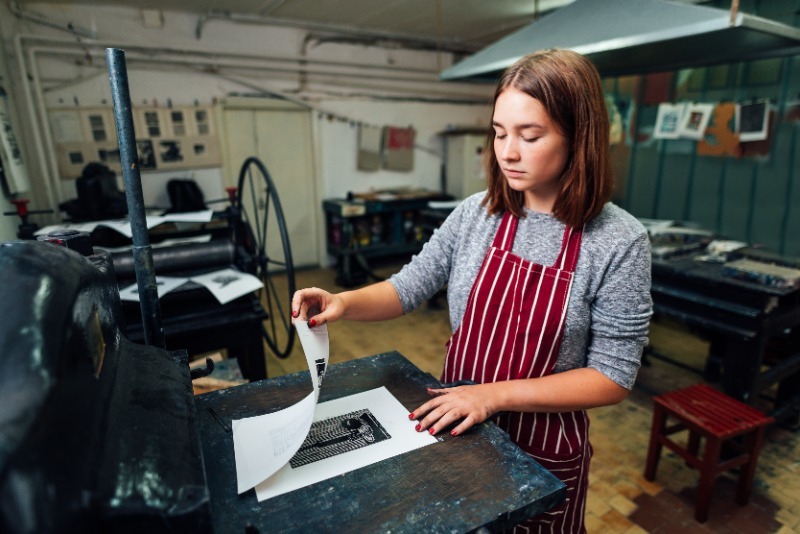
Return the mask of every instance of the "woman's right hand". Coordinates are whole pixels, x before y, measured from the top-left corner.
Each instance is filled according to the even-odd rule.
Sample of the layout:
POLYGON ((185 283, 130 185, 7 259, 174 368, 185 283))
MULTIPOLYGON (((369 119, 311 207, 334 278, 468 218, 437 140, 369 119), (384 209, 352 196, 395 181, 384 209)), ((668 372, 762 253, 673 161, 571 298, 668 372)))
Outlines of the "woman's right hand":
POLYGON ((308 321, 310 327, 316 326, 330 322, 334 322, 340 319, 344 312, 344 303, 340 296, 315 287, 298 290, 295 292, 292 300, 292 318, 296 319, 308 321))

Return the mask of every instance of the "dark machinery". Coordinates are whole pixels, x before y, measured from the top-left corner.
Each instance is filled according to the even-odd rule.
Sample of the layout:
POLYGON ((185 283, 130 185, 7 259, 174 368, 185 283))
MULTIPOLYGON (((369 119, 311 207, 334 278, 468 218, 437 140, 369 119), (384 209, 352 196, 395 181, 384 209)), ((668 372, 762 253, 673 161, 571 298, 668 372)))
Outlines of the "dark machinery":
POLYGON ((0 352, 4 370, 0 377, 0 488, 0 532, 73 532, 210 531, 207 493, 185 350, 173 352, 132 343, 125 338, 118 320, 122 313, 110 255, 97 250, 84 257, 76 245, 72 250, 45 242, 20 241, 0 243, 0 272, 7 283, 0 285, 0 297, 6 305, 0 337, 0 352))
MULTIPOLYGON (((237 188, 229 190, 229 207, 215 213, 212 221, 178 231, 169 227, 155 229, 149 233, 153 245, 152 258, 155 271, 158 275, 177 276, 192 276, 230 267, 255 275, 262 280, 264 287, 258 294, 245 296, 223 305, 219 304, 205 288, 191 281, 162 297, 159 302, 167 348, 183 348, 194 354, 225 348, 229 356, 237 359, 245 377, 255 381, 266 377, 263 343, 279 358, 287 358, 292 350, 295 338, 289 307, 295 288, 294 268, 287 228, 277 191, 264 164, 256 158, 248 158, 241 167, 237 188), (163 246, 158 244, 168 239, 193 237, 210 234, 211 239, 205 242, 192 242, 163 246)), ((135 283, 133 254, 130 250, 112 253, 117 278, 120 288, 135 283)), ((143 342, 144 335, 139 304, 123 301, 122 308, 127 326, 127 334, 132 341, 143 342)), ((92 235, 95 245, 119 244, 119 236, 112 236, 100 226, 92 235)))
MULTIPOLYGON (((796 428, 798 422, 800 371, 800 286, 767 284, 726 273, 731 263, 699 261, 697 251, 664 259, 654 257, 652 269, 652 293, 656 318, 662 316, 684 323, 696 333, 710 342, 709 354, 703 374, 707 380, 719 381, 723 391, 735 398, 751 404, 766 400, 772 405, 769 414, 785 425, 796 428), (777 385, 775 397, 766 398, 772 388, 777 385)), ((737 255, 770 264, 778 263, 779 259, 754 249, 741 249, 737 255)), ((651 348, 648 354, 669 360, 651 348)), ((794 263, 786 266, 798 269, 800 265, 794 263)))

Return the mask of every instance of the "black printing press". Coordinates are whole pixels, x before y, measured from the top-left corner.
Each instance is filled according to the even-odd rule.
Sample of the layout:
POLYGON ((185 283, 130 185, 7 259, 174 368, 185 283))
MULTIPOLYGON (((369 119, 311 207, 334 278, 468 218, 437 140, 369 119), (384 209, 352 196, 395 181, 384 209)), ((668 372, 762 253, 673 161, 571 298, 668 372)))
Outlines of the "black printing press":
POLYGON ((89 250, 88 255, 46 242, 22 241, 0 243, 0 271, 5 282, 0 290, 6 308, 0 338, 4 370, 0 377, 0 396, 3 400, 0 422, 0 531, 25 533, 44 532, 139 532, 144 528, 162 529, 165 523, 181 531, 210 531, 207 493, 193 403, 193 395, 185 351, 171 352, 130 342, 122 335, 120 302, 110 255, 89 250))
MULTIPOLYGON (((800 263, 760 250, 743 246, 725 254, 709 254, 710 239, 699 240, 695 231, 688 240, 685 235, 666 244, 651 234, 653 245, 652 284, 655 318, 664 317, 681 322, 709 343, 709 352, 704 369, 700 370, 707 381, 719 382, 723 391, 735 398, 751 404, 765 404, 770 415, 786 426, 797 429, 800 419, 800 263)), ((651 347, 647 353, 683 365, 660 354, 651 347)))
MULTIPOLYGON (((225 349, 229 358, 236 358, 245 378, 253 381, 266 378, 264 343, 278 358, 285 358, 291 353, 294 342, 294 332, 290 322, 288 306, 295 289, 294 270, 286 225, 275 187, 264 164, 256 158, 249 158, 242 166, 237 189, 230 188, 227 209, 215 211, 211 221, 203 223, 158 226, 149 232, 154 270, 159 276, 190 277, 228 268, 251 274, 262 280, 265 288, 257 295, 247 295, 221 305, 203 286, 190 281, 163 296, 159 302, 166 347, 186 349, 191 356, 214 350, 225 349), (257 203, 267 207, 266 213, 261 213, 255 207, 257 203), (256 200, 249 196, 252 190, 263 196, 256 200)), ((114 250, 111 254, 119 287, 123 288, 136 283, 133 249, 129 239, 125 250, 114 250)), ((139 303, 122 301, 122 310, 126 326, 125 333, 130 340, 139 343, 146 341, 139 303)), ((99 226, 91 235, 94 246, 118 245, 121 237, 99 226)))

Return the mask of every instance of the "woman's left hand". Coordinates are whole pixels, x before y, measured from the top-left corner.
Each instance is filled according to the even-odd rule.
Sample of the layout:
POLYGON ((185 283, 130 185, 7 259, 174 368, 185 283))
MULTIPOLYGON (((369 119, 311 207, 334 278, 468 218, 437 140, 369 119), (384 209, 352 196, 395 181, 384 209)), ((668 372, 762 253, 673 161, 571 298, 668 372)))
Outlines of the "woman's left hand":
POLYGON ((495 411, 491 404, 491 388, 496 384, 478 384, 441 389, 434 389, 428 388, 428 394, 435 397, 410 413, 409 418, 418 420, 417 431, 427 431, 433 435, 457 421, 462 420, 451 432, 452 435, 460 435, 474 425, 481 423, 491 416, 495 411))

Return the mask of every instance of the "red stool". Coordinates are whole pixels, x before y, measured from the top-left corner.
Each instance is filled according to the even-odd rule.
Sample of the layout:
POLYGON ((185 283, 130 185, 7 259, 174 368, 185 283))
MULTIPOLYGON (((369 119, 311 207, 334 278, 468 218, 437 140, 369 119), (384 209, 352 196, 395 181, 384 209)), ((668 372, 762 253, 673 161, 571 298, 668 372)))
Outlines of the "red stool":
POLYGON ((736 400, 704 384, 693 386, 654 397, 654 413, 644 478, 651 481, 655 480, 662 444, 677 453, 691 466, 700 472, 695 511, 695 519, 701 523, 707 520, 712 487, 717 475, 734 467, 742 466, 739 476, 737 492, 737 504, 746 505, 751 491, 758 456, 763 440, 765 427, 775 421, 754 408, 736 400), (670 439, 669 435, 687 429, 689 433, 687 447, 683 447, 670 439), (737 453, 736 457, 720 459, 723 442, 737 453), (704 455, 698 456, 701 437, 706 439, 704 455), (671 426, 667 425, 669 415, 679 421, 671 426))

